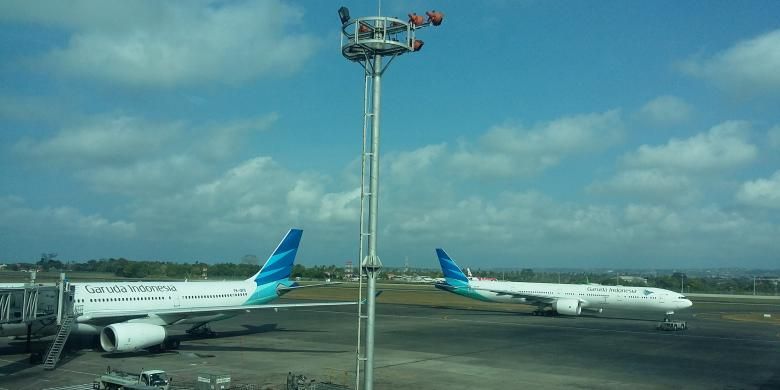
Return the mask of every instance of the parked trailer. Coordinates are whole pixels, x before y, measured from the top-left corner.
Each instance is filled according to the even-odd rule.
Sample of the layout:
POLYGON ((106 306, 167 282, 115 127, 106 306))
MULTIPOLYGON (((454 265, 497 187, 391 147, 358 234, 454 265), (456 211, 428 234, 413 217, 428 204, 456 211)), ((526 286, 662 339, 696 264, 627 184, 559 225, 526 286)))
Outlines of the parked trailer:
POLYGON ((657 329, 667 331, 674 331, 683 330, 687 329, 687 323, 684 321, 665 321, 657 323, 657 329))
POLYGON ((231 375, 219 374, 204 373, 202 374, 198 374, 195 386, 195 390, 223 390, 231 388, 231 375))

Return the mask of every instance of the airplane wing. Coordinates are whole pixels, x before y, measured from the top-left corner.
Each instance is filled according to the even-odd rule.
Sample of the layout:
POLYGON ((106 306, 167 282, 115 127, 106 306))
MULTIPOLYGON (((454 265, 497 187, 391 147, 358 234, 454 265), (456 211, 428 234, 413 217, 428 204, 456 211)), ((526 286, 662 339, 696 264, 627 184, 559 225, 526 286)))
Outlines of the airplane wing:
POLYGON ((307 285, 297 285, 289 287, 288 287, 281 285, 277 288, 277 290, 282 291, 290 291, 295 290, 312 287, 324 287, 338 285, 343 284, 340 282, 326 282, 328 283, 323 283, 307 285))
POLYGON ((492 292, 500 296, 509 296, 520 299, 531 304, 542 303, 547 304, 551 304, 557 301, 558 297, 554 297, 544 296, 507 290, 502 290, 485 288, 473 287, 467 287, 475 290, 492 292))
POLYGON ((93 323, 91 322, 103 323, 109 321, 113 323, 126 321, 132 319, 148 317, 154 317, 165 318, 168 324, 172 324, 179 320, 185 319, 192 316, 203 316, 223 314, 230 315, 264 309, 280 309, 296 307, 310 307, 356 305, 359 302, 321 302, 319 303, 301 303, 279 304, 246 305, 232 306, 224 306, 197 308, 178 308, 141 311, 135 310, 105 310, 98 312, 92 312, 86 313, 78 317, 77 321, 83 323, 93 323))

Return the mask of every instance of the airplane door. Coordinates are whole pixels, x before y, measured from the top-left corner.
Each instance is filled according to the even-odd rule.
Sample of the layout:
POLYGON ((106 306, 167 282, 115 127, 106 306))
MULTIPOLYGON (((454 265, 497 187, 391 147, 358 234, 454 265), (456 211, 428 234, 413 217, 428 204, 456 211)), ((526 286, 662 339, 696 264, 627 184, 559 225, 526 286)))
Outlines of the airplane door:
POLYGON ((181 305, 180 298, 178 294, 175 294, 173 297, 173 307, 175 308, 179 308, 181 305))

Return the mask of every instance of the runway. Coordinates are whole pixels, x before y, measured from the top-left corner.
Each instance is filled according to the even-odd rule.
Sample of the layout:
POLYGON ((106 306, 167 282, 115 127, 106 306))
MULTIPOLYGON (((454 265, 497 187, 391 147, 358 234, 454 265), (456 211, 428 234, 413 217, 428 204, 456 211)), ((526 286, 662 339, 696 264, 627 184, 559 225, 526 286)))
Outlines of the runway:
MULTIPOLYGON (((723 319, 732 314, 765 312, 780 318, 780 307, 776 304, 736 305, 700 302, 690 311, 680 313, 677 318, 688 321, 690 329, 683 332, 664 332, 654 329, 659 316, 623 312, 575 317, 537 317, 529 315, 530 308, 523 306, 512 312, 390 304, 378 304, 377 315, 375 387, 379 389, 412 388, 428 389, 605 388, 640 388, 763 389, 780 388, 780 326, 770 323, 723 319)), ((310 377, 354 386, 356 327, 356 315, 354 306, 256 312, 213 324, 219 336, 215 338, 183 341, 179 351, 159 354, 144 352, 121 355, 110 355, 89 350, 72 351, 55 371, 44 371, 38 366, 28 366, 23 342, 0 342, 0 387, 11 389, 36 389, 89 383, 109 365, 126 370, 163 369, 174 377, 174 383, 191 382, 197 373, 229 373, 236 382, 266 385, 268 389, 281 388, 289 371, 305 374, 310 377)))

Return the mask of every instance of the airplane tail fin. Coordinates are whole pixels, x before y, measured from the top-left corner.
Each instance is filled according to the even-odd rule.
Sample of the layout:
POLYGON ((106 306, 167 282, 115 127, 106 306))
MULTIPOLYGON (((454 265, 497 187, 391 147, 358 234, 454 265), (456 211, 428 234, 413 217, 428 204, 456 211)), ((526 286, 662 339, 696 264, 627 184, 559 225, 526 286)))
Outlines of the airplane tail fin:
POLYGON ((247 280, 253 280, 258 286, 286 279, 291 275, 293 265, 302 235, 303 230, 297 229, 290 229, 260 270, 247 280))
POLYGON ((436 251, 444 277, 447 283, 453 286, 467 286, 469 283, 467 276, 462 271, 458 265, 449 257, 443 249, 437 247, 436 251))

